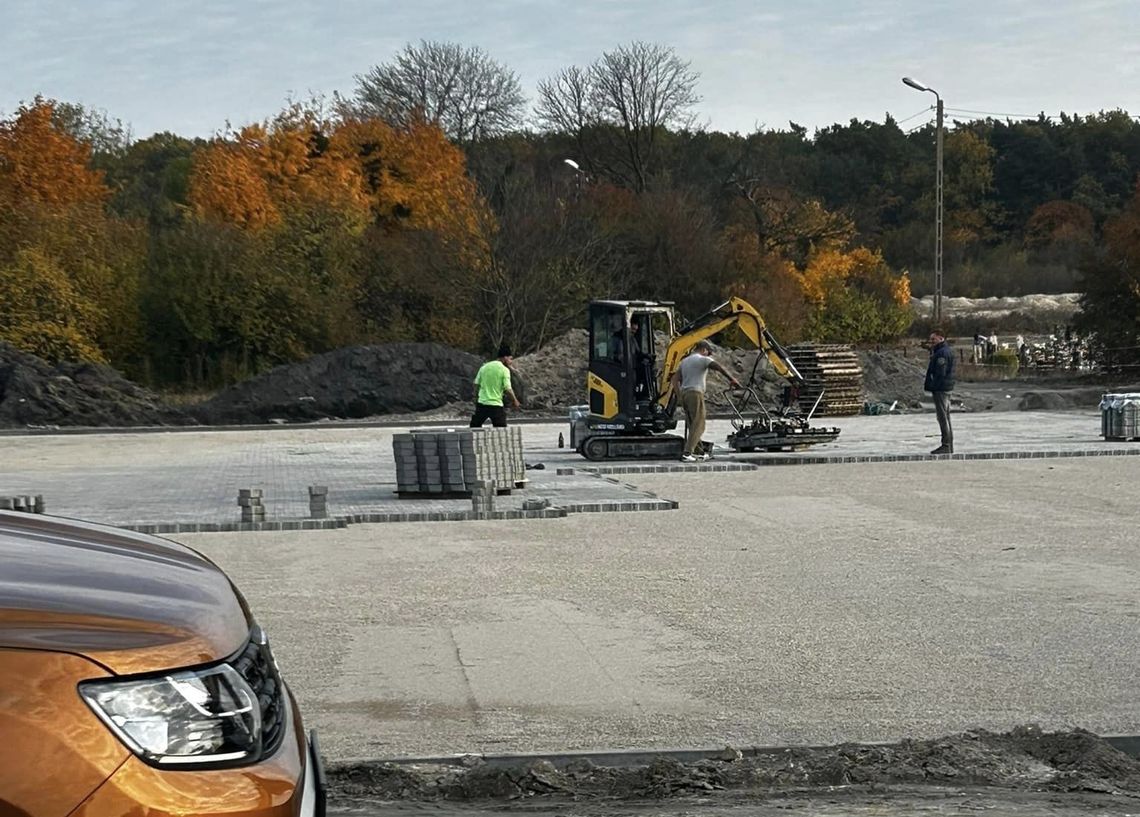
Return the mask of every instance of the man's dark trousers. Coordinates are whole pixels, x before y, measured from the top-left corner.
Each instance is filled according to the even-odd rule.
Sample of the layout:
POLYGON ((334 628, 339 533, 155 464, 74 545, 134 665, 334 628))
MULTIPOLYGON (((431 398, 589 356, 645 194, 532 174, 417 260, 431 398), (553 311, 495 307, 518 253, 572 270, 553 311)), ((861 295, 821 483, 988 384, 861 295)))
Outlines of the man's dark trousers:
POLYGON ((953 451, 953 437, 950 414, 950 400, 951 392, 944 391, 931 392, 941 433, 941 447, 953 451))
POLYGON ((496 406, 477 403, 475 412, 470 422, 470 428, 481 428, 487 419, 491 419, 493 427, 507 427, 507 415, 505 407, 501 405, 496 406))

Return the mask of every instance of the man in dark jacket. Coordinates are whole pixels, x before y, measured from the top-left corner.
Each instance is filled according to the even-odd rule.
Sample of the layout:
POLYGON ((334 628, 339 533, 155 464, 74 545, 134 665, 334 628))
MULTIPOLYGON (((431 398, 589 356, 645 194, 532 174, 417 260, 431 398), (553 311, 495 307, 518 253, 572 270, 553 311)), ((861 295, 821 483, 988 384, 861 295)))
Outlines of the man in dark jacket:
POLYGON ((932 331, 929 338, 930 352, 930 359, 925 379, 924 390, 932 393, 941 434, 941 445, 930 453, 937 455, 953 453, 953 438, 950 415, 950 394, 954 388, 955 362, 953 351, 949 346, 942 331, 937 329, 932 331))

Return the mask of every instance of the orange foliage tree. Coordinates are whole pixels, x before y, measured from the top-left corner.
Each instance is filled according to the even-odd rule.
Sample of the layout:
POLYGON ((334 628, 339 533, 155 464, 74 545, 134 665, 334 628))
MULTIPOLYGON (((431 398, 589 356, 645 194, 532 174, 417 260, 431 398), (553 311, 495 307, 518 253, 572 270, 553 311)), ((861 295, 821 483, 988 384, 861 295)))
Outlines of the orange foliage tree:
POLYGON ((0 321, 0 338, 55 360, 67 357, 97 361, 108 360, 128 368, 139 352, 141 338, 137 295, 143 248, 138 229, 109 217, 104 207, 110 193, 102 174, 91 167, 91 146, 61 129, 53 119, 56 103, 38 97, 32 105, 22 105, 11 119, 0 122, 0 278, 4 279, 7 319, 0 321), (25 291, 17 293, 22 278, 25 291))
POLYGON ((61 209, 77 205, 101 205, 109 195, 102 173, 90 167, 91 153, 90 145, 78 141, 53 125, 54 102, 37 97, 32 105, 21 105, 13 118, 0 123, 0 206, 10 208, 40 205, 53 209, 61 209))
POLYGON ((790 341, 805 339, 851 343, 887 340, 901 335, 911 324, 909 275, 891 270, 879 252, 860 247, 847 248, 854 229, 845 217, 825 211, 816 201, 798 202, 781 197, 776 208, 772 199, 751 198, 724 232, 733 279, 729 289, 759 307, 778 336, 790 341))
POLYGON ((853 343, 889 340, 898 337, 909 327, 912 317, 909 306, 911 294, 909 276, 905 273, 898 275, 887 265, 880 252, 861 247, 850 250, 828 248, 813 253, 803 273, 805 295, 814 308, 807 330, 814 339, 836 342, 853 343))
MULTIPOLYGON (((272 120, 214 140, 194 156, 188 190, 189 207, 201 223, 240 229, 249 250, 242 265, 227 265, 225 281, 215 280, 210 297, 228 304, 234 290, 242 291, 241 309, 269 317, 242 319, 240 333, 186 327, 191 337, 225 337, 228 350, 254 369, 348 343, 396 340, 437 340, 467 347, 478 343, 477 318, 472 304, 486 270, 487 240, 494 223, 466 172, 464 156, 435 125, 414 121, 397 127, 375 119, 329 118, 310 108, 294 104, 272 120)), ((231 304, 216 314, 233 313, 231 304)))

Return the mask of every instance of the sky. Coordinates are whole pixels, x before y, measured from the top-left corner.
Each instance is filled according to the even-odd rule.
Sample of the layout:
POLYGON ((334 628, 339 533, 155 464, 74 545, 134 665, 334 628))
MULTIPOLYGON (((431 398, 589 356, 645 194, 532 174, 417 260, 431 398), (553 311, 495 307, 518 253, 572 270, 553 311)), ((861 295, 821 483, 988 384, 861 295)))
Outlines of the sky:
POLYGON ((206 136, 273 116, 292 99, 353 92, 356 76, 389 59, 407 43, 427 39, 476 45, 516 73, 532 101, 538 81, 570 65, 586 65, 611 48, 637 39, 670 46, 700 74, 698 124, 721 131, 785 128, 793 121, 812 130, 854 118, 882 121, 888 112, 906 129, 926 122, 933 97, 903 86, 901 76, 913 76, 941 93, 950 116, 976 118, 969 110, 1018 115, 1085 113, 1121 108, 1140 116, 1140 0, 580 0, 570 3, 541 0, 323 0, 0 0, 0 114, 9 115, 36 95, 83 104, 129 124, 136 139, 166 130, 185 136, 206 136))

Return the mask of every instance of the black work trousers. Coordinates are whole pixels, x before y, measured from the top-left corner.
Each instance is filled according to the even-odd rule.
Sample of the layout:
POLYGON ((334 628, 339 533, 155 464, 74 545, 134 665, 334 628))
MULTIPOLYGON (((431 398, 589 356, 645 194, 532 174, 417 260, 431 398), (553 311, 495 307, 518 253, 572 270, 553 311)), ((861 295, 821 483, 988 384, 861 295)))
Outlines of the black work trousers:
POLYGON ((505 407, 501 405, 497 406, 477 403, 475 412, 470 422, 470 428, 481 428, 487 419, 491 420, 493 427, 507 427, 507 415, 505 407))

